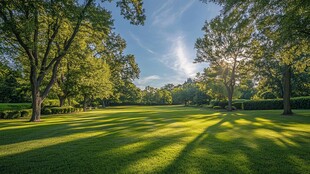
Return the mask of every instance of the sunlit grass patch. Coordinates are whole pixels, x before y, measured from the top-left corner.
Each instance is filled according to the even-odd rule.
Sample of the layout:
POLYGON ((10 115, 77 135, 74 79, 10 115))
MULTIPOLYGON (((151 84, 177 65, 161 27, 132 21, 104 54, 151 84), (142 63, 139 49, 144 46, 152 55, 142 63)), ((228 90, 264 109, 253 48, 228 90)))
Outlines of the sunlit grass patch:
POLYGON ((132 106, 128 107, 122 106, 93 111, 85 113, 78 113, 66 115, 43 116, 41 123, 30 123, 23 119, 11 120, 0 120, 0 173, 309 173, 310 169, 310 115, 308 110, 297 110, 294 116, 282 116, 280 111, 253 111, 215 112, 211 110, 178 106, 132 106))

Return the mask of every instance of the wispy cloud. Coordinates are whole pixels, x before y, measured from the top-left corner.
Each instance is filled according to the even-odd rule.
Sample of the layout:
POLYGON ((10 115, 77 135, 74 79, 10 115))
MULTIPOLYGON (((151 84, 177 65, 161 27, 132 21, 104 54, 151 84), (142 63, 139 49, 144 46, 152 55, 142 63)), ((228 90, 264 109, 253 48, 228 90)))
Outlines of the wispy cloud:
MULTIPOLYGON (((173 25, 177 19, 179 19, 183 14, 188 9, 192 6, 195 0, 190 0, 188 3, 181 7, 177 9, 176 8, 176 0, 167 0, 167 2, 165 3, 157 10, 152 14, 152 21, 153 19, 152 25, 155 26, 162 28, 164 28, 170 25, 173 25)), ((179 4, 179 1, 178 2, 179 4)))
POLYGON ((184 37, 180 34, 176 36, 169 38, 168 39, 171 44, 171 46, 167 53, 163 55, 160 59, 161 62, 169 68, 173 70, 177 73, 179 77, 182 77, 182 79, 190 77, 194 77, 199 70, 201 66, 196 64, 193 64, 193 58, 190 49, 186 44, 184 37))
POLYGON ((139 46, 147 51, 152 54, 156 54, 154 51, 145 46, 139 38, 131 32, 129 32, 129 33, 133 40, 137 41, 136 42, 139 46))
POLYGON ((157 81, 161 79, 161 77, 157 75, 153 75, 145 77, 135 80, 135 84, 141 89, 142 89, 146 88, 144 87, 149 85, 154 86, 153 84, 156 84, 157 81))

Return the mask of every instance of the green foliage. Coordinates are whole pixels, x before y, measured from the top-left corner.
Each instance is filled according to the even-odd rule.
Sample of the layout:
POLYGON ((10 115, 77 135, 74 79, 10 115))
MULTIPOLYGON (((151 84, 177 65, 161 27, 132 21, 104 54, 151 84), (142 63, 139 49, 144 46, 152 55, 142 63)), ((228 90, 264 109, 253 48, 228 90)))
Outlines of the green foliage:
POLYGON ((261 96, 264 100, 265 99, 273 99, 277 98, 272 92, 268 91, 264 92, 261 94, 261 96))
POLYGON ((21 113, 21 117, 26 117, 31 116, 32 112, 32 109, 24 109, 20 111, 21 113))
POLYGON ((213 109, 224 109, 220 106, 213 106, 213 109))
POLYGON ((228 105, 228 101, 221 101, 213 100, 209 103, 214 106, 218 106, 223 109, 226 108, 224 107, 228 105))
POLYGON ((22 75, 22 72, 15 67, 15 69, 12 68, 5 64, 10 64, 8 63, 2 63, 3 59, 0 59, 0 102, 3 103, 11 102, 16 103, 29 102, 31 97, 30 96, 30 87, 29 83, 26 83, 25 80, 22 75))
MULTIPOLYGON (((232 106, 232 110, 236 110, 237 108, 234 106, 232 106)), ((228 105, 227 106, 226 104, 225 109, 228 110, 228 105)))
POLYGON ((51 108, 44 108, 42 112, 41 113, 45 115, 49 115, 53 113, 52 112, 51 108))
POLYGON ((299 97, 291 98, 290 102, 291 101, 292 110, 293 109, 310 109, 310 96, 306 97, 299 97))
POLYGON ((0 111, 0 118, 5 119, 7 119, 8 115, 8 111, 0 111))
POLYGON ((237 109, 243 109, 243 102, 233 102, 232 105, 237 109))
POLYGON ((60 105, 59 100, 55 99, 45 99, 42 104, 42 108, 47 106, 48 107, 58 107, 60 105))
POLYGON ((70 106, 68 107, 56 107, 48 108, 47 112, 46 110, 44 111, 48 113, 46 114, 64 114, 68 113, 79 112, 83 110, 80 108, 75 108, 70 106))
POLYGON ((0 111, 3 110, 1 111, 6 110, 19 110, 31 108, 31 104, 29 103, 0 103, 0 111))
POLYGON ((0 111, 0 118, 5 119, 14 119, 22 117, 27 117, 31 115, 32 111, 31 109, 24 109, 22 110, 4 110, 0 111))
POLYGON ((8 119, 12 119, 19 118, 21 115, 20 111, 8 111, 8 116, 7 117, 8 119))
MULTIPOLYGON (((283 99, 271 99, 269 100, 259 100, 255 101, 255 100, 243 102, 243 109, 246 110, 264 110, 279 109, 283 109, 283 99)), ((295 98, 291 98, 291 103, 292 109, 310 109, 310 97, 299 97, 295 98)))

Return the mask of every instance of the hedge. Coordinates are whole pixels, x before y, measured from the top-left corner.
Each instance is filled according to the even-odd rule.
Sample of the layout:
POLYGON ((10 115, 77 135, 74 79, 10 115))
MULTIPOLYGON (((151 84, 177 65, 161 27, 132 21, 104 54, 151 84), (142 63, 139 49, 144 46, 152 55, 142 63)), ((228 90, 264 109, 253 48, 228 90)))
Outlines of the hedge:
POLYGON ((54 107, 58 107, 60 104, 59 100, 55 99, 45 99, 42 104, 42 108, 46 107, 47 106, 54 107))
POLYGON ((237 109, 244 109, 242 107, 243 103, 244 102, 233 102, 232 105, 237 109))
POLYGON ((220 106, 221 109, 224 109, 227 104, 228 106, 228 101, 211 101, 210 104, 214 106, 220 106))
MULTIPOLYGON (((13 119, 22 117, 26 117, 31 116, 32 112, 32 109, 25 109, 23 110, 12 110, 0 111, 0 118, 3 119, 13 119)), ((61 114, 77 112, 84 110, 82 108, 66 107, 53 107, 51 108, 45 108, 40 112, 44 115, 57 114, 61 114)))
POLYGON ((0 111, 0 118, 3 119, 13 119, 22 117, 26 117, 31 115, 31 108, 30 110, 28 109, 26 110, 12 110, 0 111))
POLYGON ((46 115, 55 114, 63 114, 77 112, 82 111, 82 108, 76 108, 69 106, 67 107, 55 107, 47 108, 43 109, 42 114, 46 115))
MULTIPOLYGON (((249 101, 243 102, 243 109, 246 110, 266 110, 279 109, 283 109, 283 99, 266 99, 268 100, 263 100, 249 101)), ((310 96, 306 97, 301 97, 291 98, 291 105, 292 109, 310 109, 310 96)))
MULTIPOLYGON (((236 110, 237 108, 234 106, 232 106, 232 110, 236 110)), ((225 106, 225 109, 228 110, 228 106, 229 105, 225 106)))
POLYGON ((0 103, 0 111, 4 111, 17 110, 27 109, 31 108, 31 103, 0 103))
POLYGON ((224 109, 219 106, 213 106, 213 109, 224 109))

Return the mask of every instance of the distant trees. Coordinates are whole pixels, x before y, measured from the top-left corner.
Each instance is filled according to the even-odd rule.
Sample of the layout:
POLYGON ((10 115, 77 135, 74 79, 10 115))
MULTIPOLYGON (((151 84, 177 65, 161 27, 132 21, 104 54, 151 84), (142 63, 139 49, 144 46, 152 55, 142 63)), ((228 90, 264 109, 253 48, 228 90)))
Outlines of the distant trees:
POLYGON ((30 100, 30 86, 26 83, 24 79, 23 80, 22 72, 18 70, 15 70, 7 65, 7 64, 0 62, 0 102, 5 102, 3 103, 12 102, 29 102, 30 100))

